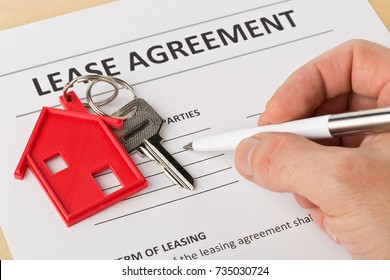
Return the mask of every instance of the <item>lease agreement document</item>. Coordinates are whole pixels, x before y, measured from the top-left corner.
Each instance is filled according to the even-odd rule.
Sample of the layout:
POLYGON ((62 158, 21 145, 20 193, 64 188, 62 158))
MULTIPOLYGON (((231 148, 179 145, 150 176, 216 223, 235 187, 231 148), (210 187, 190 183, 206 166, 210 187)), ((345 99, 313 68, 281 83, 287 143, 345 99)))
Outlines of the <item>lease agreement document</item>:
MULTIPOLYGON (((317 228, 308 214, 297 205, 292 195, 270 192, 245 180, 235 170, 233 153, 199 153, 182 150, 183 145, 197 138, 227 131, 255 126, 266 103, 281 83, 296 69, 314 57, 349 39, 361 38, 389 45, 389 34, 367 1, 328 0, 318 1, 303 0, 187 1, 170 0, 121 1, 6 31, 0 33, 0 86, 2 94, 1 119, 1 214, 0 224, 15 259, 321 259, 349 259, 348 254, 317 228), (157 164, 136 154, 130 155, 150 184, 146 189, 83 221, 67 228, 30 170, 22 181, 13 179, 14 171, 43 106, 58 107, 62 89, 69 80, 84 74, 100 74, 118 77, 133 85, 137 95, 150 103, 165 120, 161 132, 162 144, 195 178, 195 191, 188 191, 172 184, 157 164)), ((111 172, 96 178, 106 192, 121 187, 111 172)), ((125 90, 121 90, 118 99, 100 109, 111 112, 126 104, 131 97, 125 90)), ((112 94, 112 87, 99 83, 92 88, 96 101, 112 94)), ((75 91, 81 99, 85 99, 86 84, 75 85, 75 91)))

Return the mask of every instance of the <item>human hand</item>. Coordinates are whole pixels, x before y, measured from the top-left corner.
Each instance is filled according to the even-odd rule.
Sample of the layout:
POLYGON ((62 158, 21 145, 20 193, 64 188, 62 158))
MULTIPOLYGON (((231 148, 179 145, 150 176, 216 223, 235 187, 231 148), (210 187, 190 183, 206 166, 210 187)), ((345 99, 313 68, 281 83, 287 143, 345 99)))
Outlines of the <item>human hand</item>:
MULTIPOLYGON (((345 138, 314 142, 297 135, 285 133, 261 133, 241 141, 236 151, 235 160, 237 169, 244 177, 272 191, 293 193, 300 206, 308 210, 316 224, 334 240, 346 248, 353 258, 366 259, 390 259, 390 133, 345 138)), ((267 104, 266 109, 259 119, 259 125, 284 122, 316 115, 331 114, 390 106, 390 49, 362 40, 354 40, 345 43, 311 61, 293 73, 277 91, 267 104)))

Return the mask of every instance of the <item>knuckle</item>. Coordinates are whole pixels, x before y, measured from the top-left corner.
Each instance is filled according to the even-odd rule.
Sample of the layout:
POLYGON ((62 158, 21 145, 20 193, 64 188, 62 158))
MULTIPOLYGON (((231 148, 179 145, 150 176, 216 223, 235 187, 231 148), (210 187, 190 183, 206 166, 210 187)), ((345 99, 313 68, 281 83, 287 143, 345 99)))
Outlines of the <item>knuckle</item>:
POLYGON ((332 179, 331 183, 328 187, 327 191, 323 196, 323 201, 333 201, 333 207, 326 209, 327 213, 333 213, 337 212, 340 215, 349 215, 356 212, 357 208, 363 211, 368 208, 371 213, 376 212, 375 208, 380 204, 379 202, 383 193, 383 186, 382 182, 384 173, 376 168, 372 168, 373 163, 371 155, 360 151, 354 148, 350 148, 334 153, 333 163, 330 167, 330 175, 332 179))
POLYGON ((354 150, 356 149, 350 148, 352 149, 346 149, 335 154, 333 164, 330 171, 334 178, 340 183, 346 184, 350 184, 354 182, 359 176, 362 172, 368 168, 369 164, 368 160, 362 155, 354 150))
POLYGON ((281 175, 284 171, 285 167, 285 164, 282 158, 285 153, 290 146, 290 143, 287 138, 281 135, 271 134, 267 139, 261 148, 263 152, 257 153, 262 155, 253 159, 252 165, 258 172, 255 173, 257 181, 261 182, 266 187, 270 187, 276 191, 278 187, 275 183, 279 181, 281 175))

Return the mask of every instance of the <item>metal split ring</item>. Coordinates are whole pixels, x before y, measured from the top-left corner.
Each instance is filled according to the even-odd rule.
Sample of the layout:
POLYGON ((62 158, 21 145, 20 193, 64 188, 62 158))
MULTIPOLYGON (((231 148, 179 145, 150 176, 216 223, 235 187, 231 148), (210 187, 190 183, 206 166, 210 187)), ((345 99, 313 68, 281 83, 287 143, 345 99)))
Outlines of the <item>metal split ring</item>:
MULTIPOLYGON (((91 108, 97 115, 104 116, 110 116, 99 108, 99 107, 107 104, 114 100, 117 96, 119 92, 119 90, 123 88, 131 92, 133 99, 137 98, 131 85, 124 81, 118 78, 110 76, 96 75, 83 75, 78 77, 77 77, 65 85, 63 91, 63 95, 66 101, 71 101, 71 96, 68 94, 68 90, 77 82, 90 82, 86 91, 86 95, 87 103, 81 103, 87 108, 91 108), (94 85, 99 82, 104 82, 108 83, 113 86, 114 90, 113 94, 107 98, 103 100, 97 102, 93 101, 91 92, 94 85)), ((114 116, 115 118, 126 119, 131 117, 134 115, 136 110, 132 110, 124 116, 114 116)))
MULTIPOLYGON (((95 103, 94 105, 98 106, 102 106, 109 103, 116 98, 119 92, 119 88, 117 84, 118 83, 114 81, 112 77, 107 76, 95 75, 84 75, 77 77, 65 85, 64 89, 63 90, 63 95, 66 101, 71 101, 71 97, 67 93, 70 88, 77 82, 87 82, 94 81, 92 82, 102 81, 106 82, 110 84, 114 87, 114 91, 112 95, 105 99, 95 103)), ((87 108, 91 107, 92 109, 90 102, 86 103, 81 103, 87 108)))
MULTIPOLYGON (((105 104, 99 104, 102 102, 94 102, 91 95, 92 87, 97 83, 102 81, 106 81, 107 80, 99 79, 95 79, 89 84, 87 89, 86 92, 86 96, 88 103, 90 107, 97 115, 104 116, 108 116, 117 118, 122 119, 126 119, 132 117, 135 113, 137 108, 133 108, 136 110, 131 110, 129 113, 124 116, 113 116, 109 115, 100 109, 101 108, 97 107, 105 104)), ((97 76, 100 77, 104 77, 110 80, 110 84, 113 84, 117 91, 119 91, 119 86, 129 91, 132 95, 132 99, 135 99, 136 97, 134 90, 131 85, 124 81, 118 78, 113 77, 101 76, 97 76)))

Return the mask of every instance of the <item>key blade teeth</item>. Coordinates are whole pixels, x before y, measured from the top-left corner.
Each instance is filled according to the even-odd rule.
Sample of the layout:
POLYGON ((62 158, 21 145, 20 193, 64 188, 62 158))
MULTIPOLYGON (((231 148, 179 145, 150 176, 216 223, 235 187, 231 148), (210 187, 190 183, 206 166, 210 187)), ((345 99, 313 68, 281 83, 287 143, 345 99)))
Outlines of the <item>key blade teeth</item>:
POLYGON ((194 180, 192 176, 169 154, 162 146, 159 146, 162 151, 158 149, 149 141, 145 139, 144 141, 146 153, 148 156, 159 164, 163 166, 165 174, 170 178, 172 182, 186 189, 190 190, 194 190, 194 180))
POLYGON ((165 168, 164 167, 164 172, 169 179, 177 185, 178 185, 183 188, 189 190, 194 190, 194 186, 192 181, 192 183, 186 180, 180 180, 181 182, 178 181, 176 177, 172 176, 170 172, 165 168))
POLYGON ((172 177, 171 173, 165 168, 164 167, 164 172, 165 174, 172 182, 181 187, 184 189, 192 191, 194 190, 194 185, 189 182, 183 182, 183 180, 181 184, 173 175, 172 177))
POLYGON ((178 181, 172 176, 171 175, 164 167, 164 172, 165 174, 174 184, 179 185, 180 185, 178 181))

